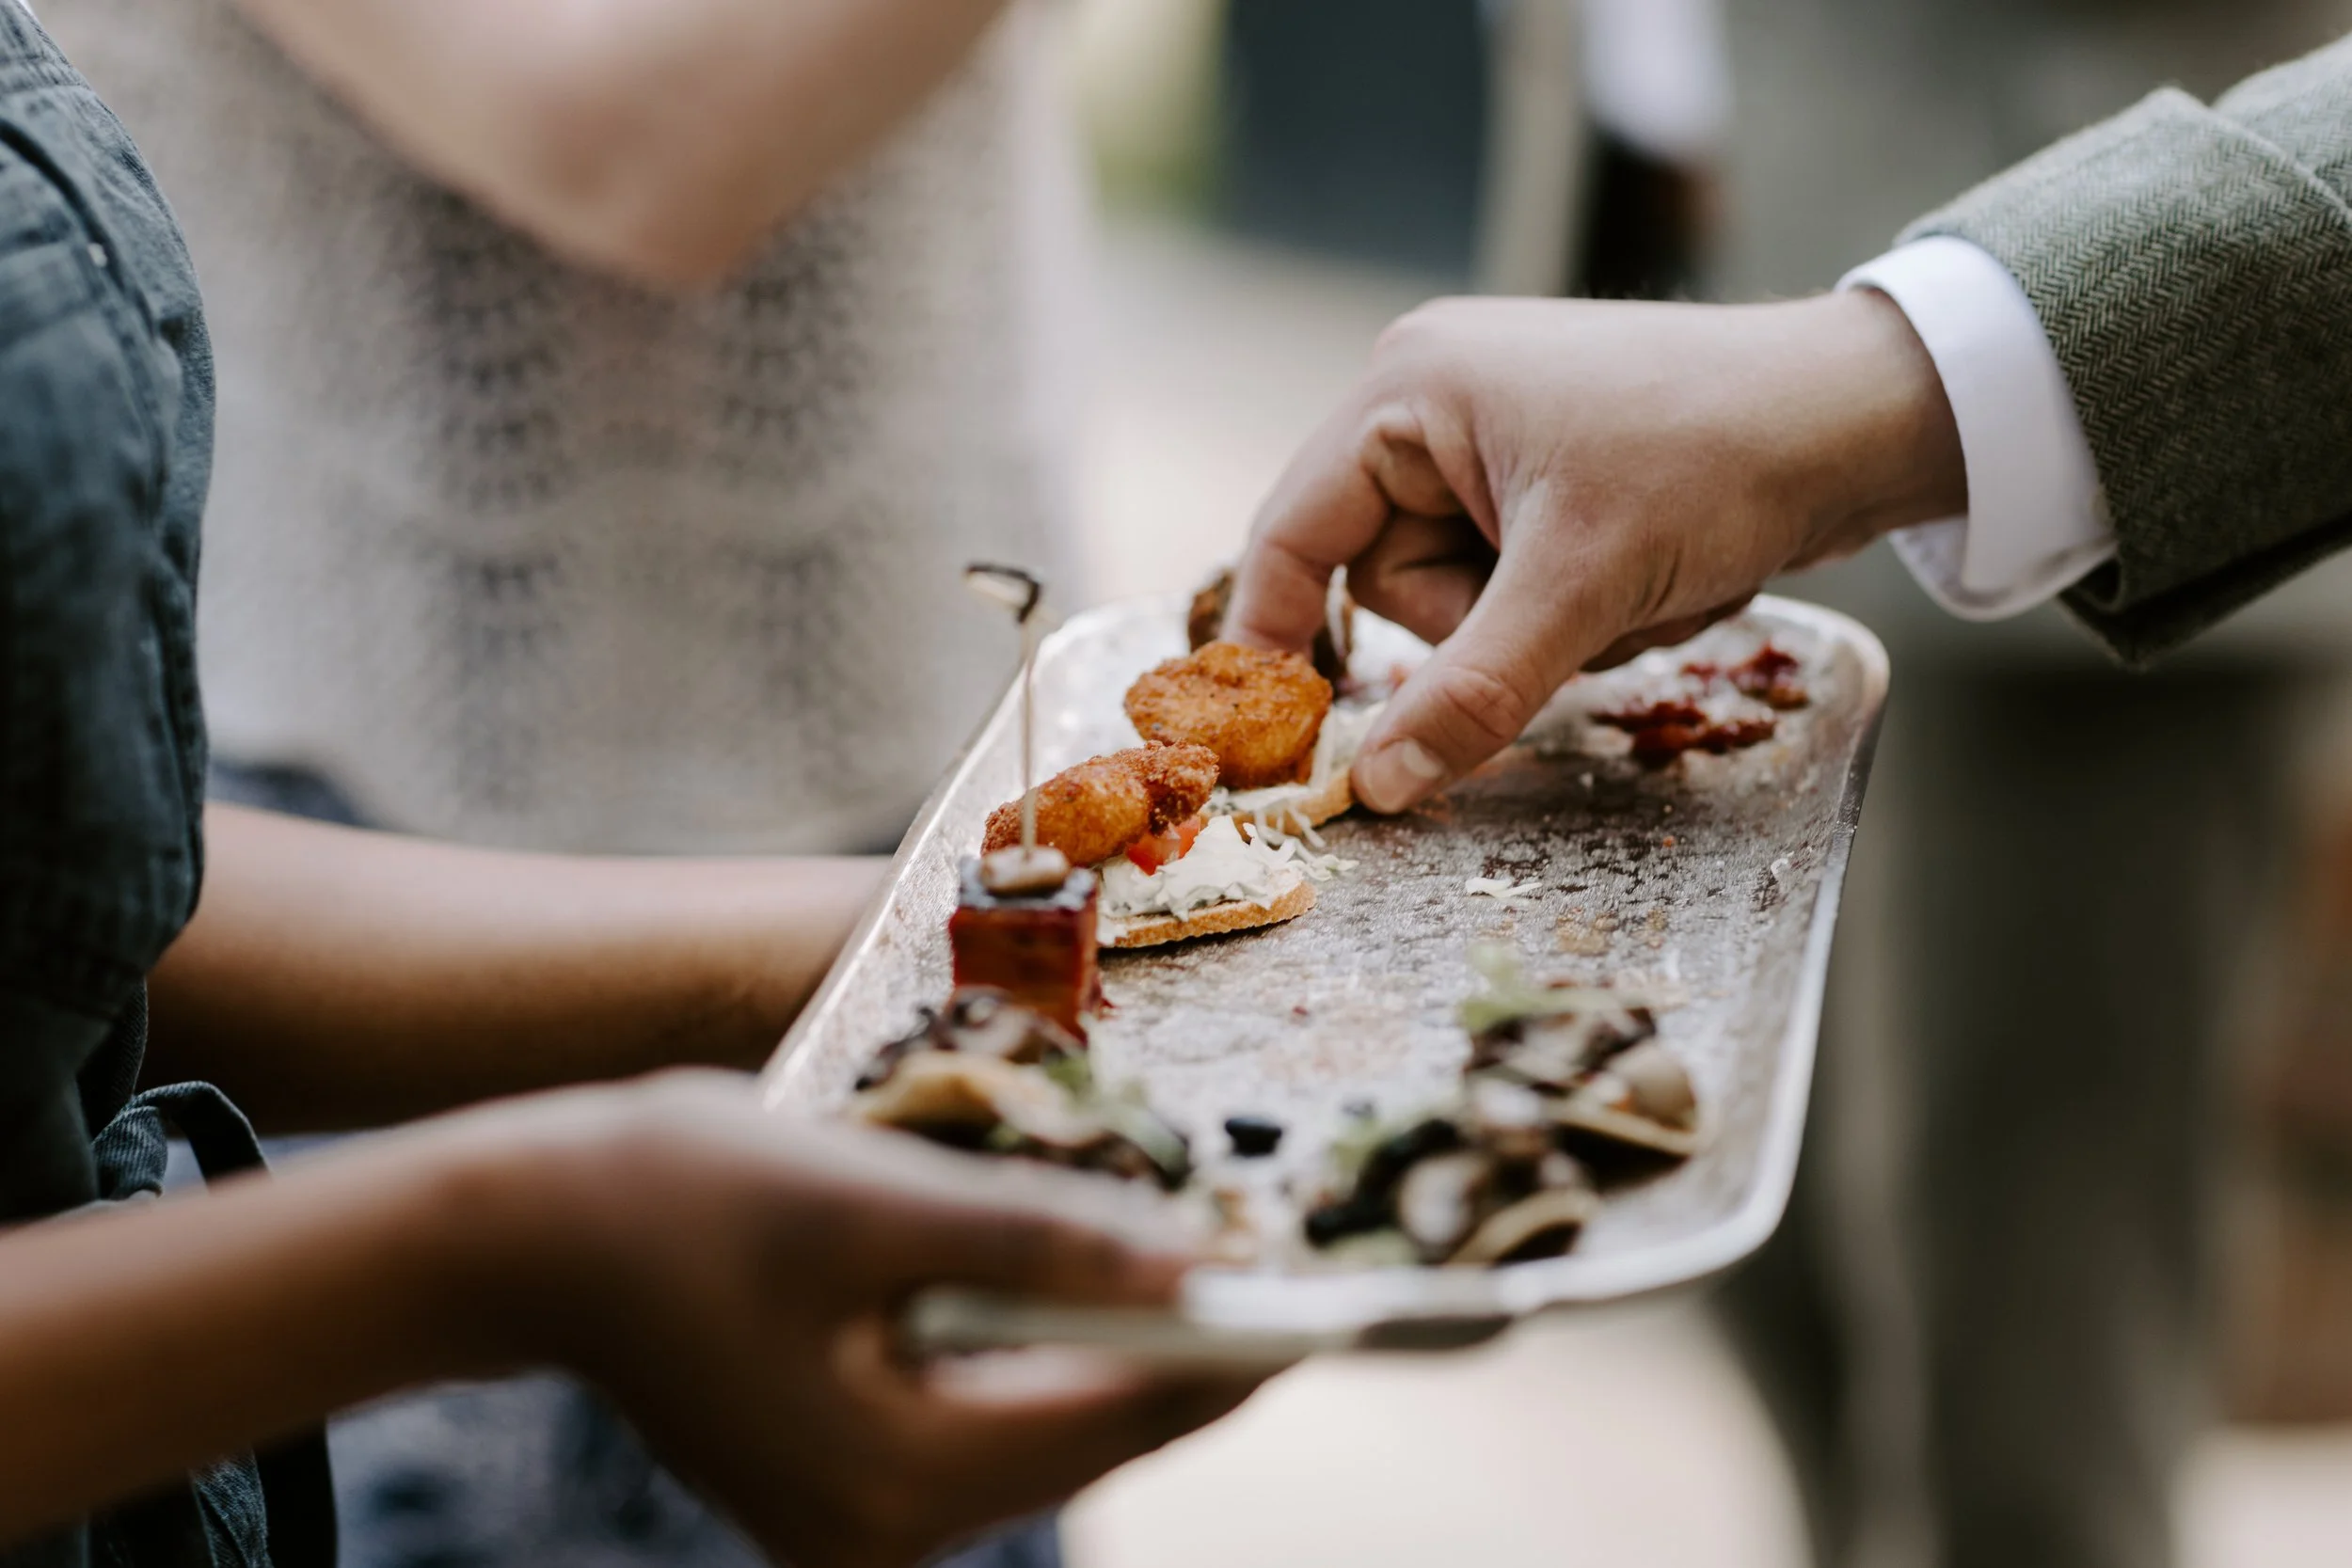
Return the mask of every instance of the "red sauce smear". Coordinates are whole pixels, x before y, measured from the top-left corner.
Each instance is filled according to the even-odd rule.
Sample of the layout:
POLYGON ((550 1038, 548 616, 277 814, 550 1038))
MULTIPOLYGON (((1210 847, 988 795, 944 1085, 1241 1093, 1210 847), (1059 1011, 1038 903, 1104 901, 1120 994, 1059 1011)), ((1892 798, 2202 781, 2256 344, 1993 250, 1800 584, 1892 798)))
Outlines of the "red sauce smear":
MULTIPOLYGON (((1695 700, 1665 700, 1594 716, 1597 721, 1626 731, 1632 738, 1632 756, 1645 767, 1661 767, 1686 752, 1701 750, 1717 755, 1756 745, 1775 735, 1777 721, 1770 716, 1714 719, 1695 700)), ((1727 669, 1701 660, 1684 665, 1681 674, 1699 685, 1699 696, 1711 687, 1723 684, 1773 709, 1785 711, 1807 705, 1809 695, 1796 677, 1800 660, 1767 642, 1747 659, 1727 669)))
POLYGON ((1797 678, 1801 661, 1768 642, 1746 660, 1723 673, 1735 688, 1776 709, 1785 711, 1806 706, 1810 696, 1797 678))

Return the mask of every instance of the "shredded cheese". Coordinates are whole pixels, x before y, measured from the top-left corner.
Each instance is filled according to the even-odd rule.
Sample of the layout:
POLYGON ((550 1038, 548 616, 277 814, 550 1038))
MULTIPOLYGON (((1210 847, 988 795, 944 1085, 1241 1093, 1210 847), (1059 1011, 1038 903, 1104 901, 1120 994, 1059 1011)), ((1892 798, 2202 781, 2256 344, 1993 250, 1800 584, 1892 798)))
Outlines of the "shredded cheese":
POLYGON ((1294 873, 1312 875, 1296 862, 1296 845, 1287 843, 1278 847, 1245 837, 1233 817, 1217 817, 1206 824, 1188 852, 1148 874, 1121 856, 1102 866, 1101 911, 1106 916, 1123 919, 1150 915, 1182 916, 1204 906, 1229 902, 1268 904, 1280 895, 1294 873))

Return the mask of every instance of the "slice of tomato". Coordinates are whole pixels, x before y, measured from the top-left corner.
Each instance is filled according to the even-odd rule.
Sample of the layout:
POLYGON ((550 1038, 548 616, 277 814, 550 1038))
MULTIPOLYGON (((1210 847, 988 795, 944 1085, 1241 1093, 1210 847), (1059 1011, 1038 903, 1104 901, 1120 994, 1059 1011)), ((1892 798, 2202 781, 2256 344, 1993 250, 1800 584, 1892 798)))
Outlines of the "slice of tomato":
POLYGON ((1128 847, 1124 854, 1143 874, 1150 875, 1170 861, 1180 859, 1191 849, 1206 820, 1204 816, 1197 815, 1164 833, 1146 836, 1128 847))
POLYGON ((1148 836, 1129 846, 1125 851, 1126 858, 1147 876, 1154 873, 1170 858, 1174 846, 1174 834, 1148 836))

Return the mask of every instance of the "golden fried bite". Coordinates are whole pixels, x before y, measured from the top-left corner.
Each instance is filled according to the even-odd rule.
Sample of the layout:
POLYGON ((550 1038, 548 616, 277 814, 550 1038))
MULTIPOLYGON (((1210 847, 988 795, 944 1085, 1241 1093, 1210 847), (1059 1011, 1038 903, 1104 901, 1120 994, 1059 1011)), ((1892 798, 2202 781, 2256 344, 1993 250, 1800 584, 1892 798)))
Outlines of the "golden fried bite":
MULTIPOLYGON (((1073 865, 1091 865, 1113 857, 1140 839, 1164 833, 1200 812, 1218 780, 1216 753, 1198 745, 1148 745, 1090 759, 1050 779, 1037 789, 1037 835, 1039 844, 1059 849, 1073 865)), ((1022 809, 1018 799, 996 809, 987 821, 983 848, 989 852, 1020 843, 1022 809)))
POLYGON ((1303 781, 1310 775, 1316 740, 1332 702, 1332 687, 1302 656, 1218 641, 1208 643, 1186 657, 1163 663, 1138 679, 1126 693, 1125 711, 1146 741, 1206 746, 1217 755, 1222 784, 1239 790, 1303 781))

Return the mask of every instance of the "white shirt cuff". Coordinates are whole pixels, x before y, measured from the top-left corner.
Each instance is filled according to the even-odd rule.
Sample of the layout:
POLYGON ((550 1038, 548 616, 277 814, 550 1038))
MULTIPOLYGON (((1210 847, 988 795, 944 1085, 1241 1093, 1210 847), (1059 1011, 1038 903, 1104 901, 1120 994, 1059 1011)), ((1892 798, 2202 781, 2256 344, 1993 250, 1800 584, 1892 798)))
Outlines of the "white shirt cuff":
POLYGON ((1839 288, 1871 287, 1893 300, 1905 313, 1936 366, 1958 427, 1970 498, 1967 515, 1899 531, 1892 541, 1898 554, 1929 595, 1957 617, 1983 621, 2013 616, 2044 602, 2114 556, 2114 541, 2095 467, 2070 389, 2029 299, 2006 267, 1978 245, 1939 235, 1905 245, 1847 274, 1839 288))

